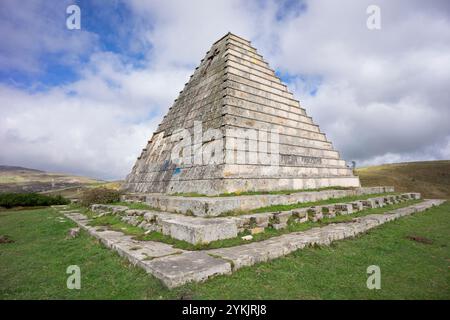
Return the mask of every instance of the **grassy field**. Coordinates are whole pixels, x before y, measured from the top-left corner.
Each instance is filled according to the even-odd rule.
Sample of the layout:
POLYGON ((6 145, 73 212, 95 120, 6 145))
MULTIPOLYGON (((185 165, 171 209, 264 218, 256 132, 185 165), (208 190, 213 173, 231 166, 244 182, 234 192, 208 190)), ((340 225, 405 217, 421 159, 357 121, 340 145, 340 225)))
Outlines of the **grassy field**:
POLYGON ((0 212, 0 235, 7 235, 14 243, 0 243, 0 298, 5 299, 168 299, 263 299, 438 299, 450 299, 450 276, 449 272, 450 246, 450 206, 448 202, 442 206, 386 224, 358 238, 340 241, 329 247, 310 248, 298 251, 286 257, 240 270, 230 276, 220 276, 201 284, 190 284, 171 291, 165 289, 159 281, 138 268, 131 266, 116 254, 101 245, 85 233, 74 239, 66 239, 67 230, 75 225, 51 209, 0 212), (66 268, 70 265, 78 265, 81 269, 81 290, 67 290, 66 285, 66 268), (367 290, 366 285, 368 265, 378 265, 381 269, 381 290, 367 290), (431 245, 411 240, 407 236, 419 236, 432 240, 431 245))
POLYGON ((404 163, 390 164, 357 169, 356 173, 360 178, 362 186, 369 186, 390 185, 394 186, 396 192, 404 192, 413 191, 422 193, 423 197, 436 198, 441 198, 450 199, 450 160, 445 160, 441 161, 432 161, 404 163))

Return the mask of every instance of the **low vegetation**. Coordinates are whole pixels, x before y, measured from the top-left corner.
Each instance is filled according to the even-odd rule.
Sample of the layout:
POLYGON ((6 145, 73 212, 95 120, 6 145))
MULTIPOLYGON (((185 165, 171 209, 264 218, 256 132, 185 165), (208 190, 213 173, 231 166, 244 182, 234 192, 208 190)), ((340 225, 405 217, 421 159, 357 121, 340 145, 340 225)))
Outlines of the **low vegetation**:
POLYGON ((85 190, 82 194, 80 198, 80 202, 82 205, 87 207, 93 204, 109 204, 116 203, 120 201, 120 192, 117 190, 100 187, 101 188, 96 188, 85 190))
POLYGON ((0 207, 6 208, 23 207, 49 206, 52 205, 65 205, 71 202, 67 199, 66 199, 61 196, 50 196, 34 193, 0 193, 0 207))

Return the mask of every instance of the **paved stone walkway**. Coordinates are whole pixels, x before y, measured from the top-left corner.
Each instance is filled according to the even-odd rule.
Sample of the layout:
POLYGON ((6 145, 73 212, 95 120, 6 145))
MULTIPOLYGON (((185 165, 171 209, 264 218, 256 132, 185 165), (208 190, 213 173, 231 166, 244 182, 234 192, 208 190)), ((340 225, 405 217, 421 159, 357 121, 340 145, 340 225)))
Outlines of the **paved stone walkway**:
POLYGON ((140 241, 132 239, 132 237, 116 231, 106 230, 102 227, 93 227, 88 225, 89 221, 85 215, 73 211, 65 212, 65 216, 71 219, 93 236, 97 238, 108 247, 113 249, 134 264, 139 266, 162 281, 170 289, 192 281, 203 281, 213 276, 221 274, 228 274, 242 267, 247 266, 277 258, 311 245, 328 245, 334 241, 355 236, 377 226, 404 216, 423 211, 433 206, 442 204, 445 200, 431 199, 417 204, 387 212, 383 214, 374 214, 356 218, 352 222, 331 224, 319 228, 315 228, 302 232, 295 232, 271 238, 266 240, 233 247, 209 250, 195 251, 187 251, 174 248, 170 245, 153 241, 140 241))

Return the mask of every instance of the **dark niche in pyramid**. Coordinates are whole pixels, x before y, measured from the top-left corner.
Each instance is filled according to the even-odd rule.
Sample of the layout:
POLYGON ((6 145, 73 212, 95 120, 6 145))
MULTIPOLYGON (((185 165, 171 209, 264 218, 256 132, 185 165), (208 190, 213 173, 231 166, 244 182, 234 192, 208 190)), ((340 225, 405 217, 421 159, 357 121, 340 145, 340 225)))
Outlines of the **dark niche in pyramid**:
POLYGON ((234 192, 258 191, 296 190, 338 186, 359 187, 360 183, 332 145, 305 111, 249 41, 229 33, 213 44, 156 130, 134 165, 123 186, 124 190, 131 193, 194 193, 211 195, 234 192))

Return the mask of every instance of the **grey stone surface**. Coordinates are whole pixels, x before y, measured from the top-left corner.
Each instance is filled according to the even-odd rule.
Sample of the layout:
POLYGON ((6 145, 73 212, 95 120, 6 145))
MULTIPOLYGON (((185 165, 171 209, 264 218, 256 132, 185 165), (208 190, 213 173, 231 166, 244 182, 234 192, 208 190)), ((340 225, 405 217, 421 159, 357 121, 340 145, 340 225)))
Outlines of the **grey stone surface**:
POLYGON ((206 252, 200 251, 196 252, 188 252, 177 255, 170 256, 145 262, 144 263, 146 270, 161 280, 169 288, 173 288, 192 281, 197 282, 204 281, 213 276, 223 274, 231 274, 231 263, 223 259, 216 258, 206 252))

